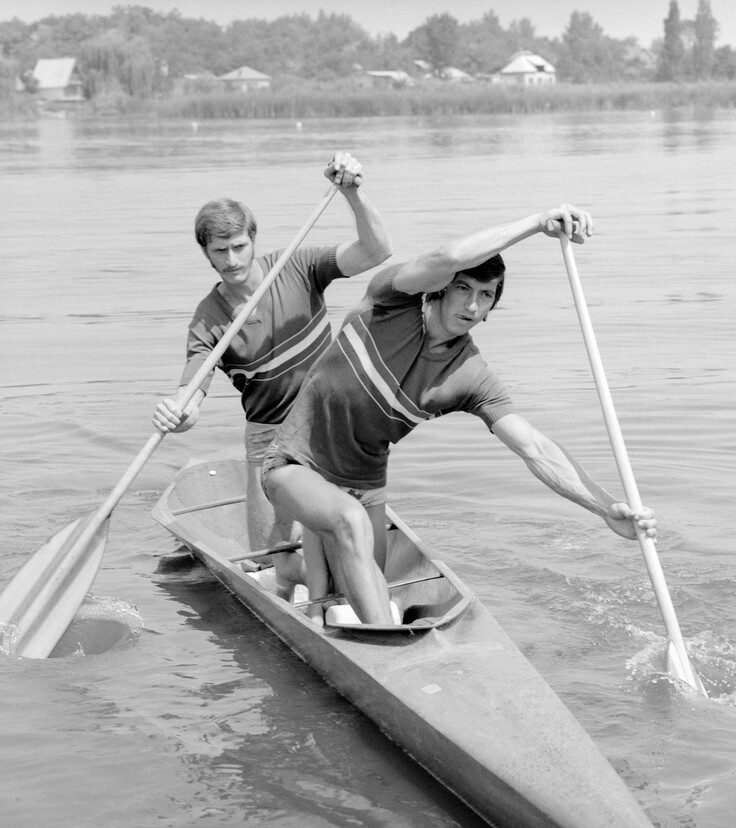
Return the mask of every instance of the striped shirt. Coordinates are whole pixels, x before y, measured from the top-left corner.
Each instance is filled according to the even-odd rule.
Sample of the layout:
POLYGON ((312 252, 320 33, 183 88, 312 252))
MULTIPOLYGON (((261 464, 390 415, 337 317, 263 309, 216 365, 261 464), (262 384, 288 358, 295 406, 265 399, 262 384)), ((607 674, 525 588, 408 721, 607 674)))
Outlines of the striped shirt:
POLYGON ((385 485, 390 444, 398 442, 422 421, 453 411, 465 411, 481 417, 489 427, 513 410, 509 396, 497 376, 491 372, 468 334, 461 336, 440 353, 429 349, 423 324, 422 295, 405 295, 391 285, 399 264, 383 270, 373 278, 363 302, 346 319, 341 332, 306 379, 294 407, 278 431, 277 442, 279 450, 338 485, 375 489, 385 485))
MULTIPOLYGON (((249 421, 260 423, 281 423, 288 412, 309 369, 331 342, 331 329, 322 292, 332 280, 343 276, 336 263, 336 247, 297 249, 260 301, 239 333, 229 345, 218 364, 241 394, 242 406, 249 421)), ((215 286, 198 306, 190 323, 187 346, 187 361, 179 383, 186 386, 237 315, 215 286)), ((272 267, 282 251, 276 251, 258 259, 265 275, 272 267)), ((207 391, 214 372, 202 383, 202 390, 207 391)))

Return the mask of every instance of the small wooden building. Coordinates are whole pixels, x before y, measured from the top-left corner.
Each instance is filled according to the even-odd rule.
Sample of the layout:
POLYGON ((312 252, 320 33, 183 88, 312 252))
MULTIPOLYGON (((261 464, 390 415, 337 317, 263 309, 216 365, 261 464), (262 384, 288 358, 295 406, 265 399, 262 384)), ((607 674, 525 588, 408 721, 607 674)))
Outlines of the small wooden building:
POLYGON ((270 89, 271 85, 271 77, 247 66, 246 65, 218 77, 218 79, 225 87, 227 91, 236 92, 248 92, 254 90, 270 89))
POLYGON ((37 84, 36 94, 44 101, 73 102, 79 102, 84 100, 82 81, 76 69, 76 58, 57 58, 53 59, 38 59, 32 74, 37 84))
POLYGON ((369 81, 365 84, 377 88, 400 88, 414 85, 414 80, 408 73, 402 70, 369 70, 365 74, 369 81))

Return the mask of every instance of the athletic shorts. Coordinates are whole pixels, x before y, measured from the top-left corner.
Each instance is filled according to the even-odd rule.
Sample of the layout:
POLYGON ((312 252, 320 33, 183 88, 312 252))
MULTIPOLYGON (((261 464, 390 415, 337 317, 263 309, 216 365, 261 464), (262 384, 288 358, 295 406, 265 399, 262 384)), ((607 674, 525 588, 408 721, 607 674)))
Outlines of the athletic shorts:
POLYGON ((247 463, 260 466, 263 463, 266 452, 274 437, 278 426, 277 424, 264 424, 246 421, 245 433, 244 437, 247 463))
MULTIPOLYGON (((262 464, 262 488, 268 499, 268 479, 271 472, 276 469, 289 465, 302 465, 281 450, 277 444, 273 444, 265 454, 262 464)), ((337 488, 358 500, 366 509, 375 506, 384 505, 386 501, 386 487, 367 489, 355 487, 337 486, 337 488)))

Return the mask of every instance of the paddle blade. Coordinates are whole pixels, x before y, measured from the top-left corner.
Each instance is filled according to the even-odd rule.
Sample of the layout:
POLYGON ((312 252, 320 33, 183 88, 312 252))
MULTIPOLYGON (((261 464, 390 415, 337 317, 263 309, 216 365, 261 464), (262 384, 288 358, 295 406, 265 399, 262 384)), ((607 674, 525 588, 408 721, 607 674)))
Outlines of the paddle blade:
POLYGON ((99 567, 106 542, 109 518, 93 529, 91 525, 94 515, 73 522, 53 536, 31 556, 11 580, 0 595, 0 631, 10 655, 44 659, 49 655, 72 621, 90 589, 99 567))
POLYGON ((666 655, 668 673, 680 681, 688 685, 695 691, 707 697, 707 693, 703 684, 699 677, 695 672, 687 658, 683 659, 679 651, 673 642, 669 640, 666 655))

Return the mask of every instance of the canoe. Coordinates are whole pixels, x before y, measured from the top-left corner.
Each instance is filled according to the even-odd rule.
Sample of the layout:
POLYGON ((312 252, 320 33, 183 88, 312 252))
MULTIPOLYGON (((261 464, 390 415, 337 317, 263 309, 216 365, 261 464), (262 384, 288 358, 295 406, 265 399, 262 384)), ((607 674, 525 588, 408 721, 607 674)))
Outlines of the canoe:
POLYGON ((155 518, 196 555, 233 594, 315 670, 417 762, 489 823, 500 828, 651 828, 651 824, 633 796, 589 736, 476 597, 446 564, 434 558, 413 531, 387 506, 388 554, 385 572, 393 600, 403 609, 402 623, 394 627, 349 624, 319 628, 306 618, 303 595, 290 604, 273 594, 273 572, 228 559, 248 554, 244 461, 231 459, 208 462, 192 461, 179 471, 152 511, 155 518))

